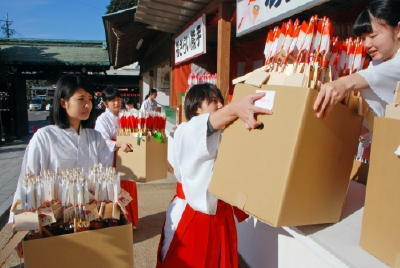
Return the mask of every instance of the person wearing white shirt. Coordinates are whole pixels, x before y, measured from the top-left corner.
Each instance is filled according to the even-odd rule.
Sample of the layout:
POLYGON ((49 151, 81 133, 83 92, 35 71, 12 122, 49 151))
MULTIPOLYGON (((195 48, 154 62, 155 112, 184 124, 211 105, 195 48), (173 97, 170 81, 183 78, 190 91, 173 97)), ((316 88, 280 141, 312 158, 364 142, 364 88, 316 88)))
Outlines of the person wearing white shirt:
POLYGON ((145 100, 142 104, 140 109, 142 110, 149 111, 157 111, 158 109, 158 104, 156 100, 155 100, 157 96, 157 90, 153 88, 151 89, 150 89, 148 94, 146 95, 145 100))
MULTIPOLYGON (((384 116, 386 105, 393 102, 395 88, 400 78, 400 4, 400 0, 372 0, 367 7, 358 17, 353 27, 354 34, 362 37, 368 54, 372 59, 372 61, 367 69, 358 72, 341 78, 335 81, 322 85, 321 89, 314 104, 314 109, 319 117, 327 116, 334 106, 345 98, 349 91, 354 90, 359 91, 364 98, 375 116, 384 116)), ((365 118, 360 139, 356 160, 361 163, 355 176, 359 182, 365 183, 367 178, 370 146, 371 145, 372 131, 365 118)))
POLYGON ((364 11, 358 17, 353 27, 355 34, 362 37, 368 54, 373 61, 367 69, 338 79, 338 80, 322 85, 321 89, 314 103, 314 109, 318 117, 323 117, 327 115, 335 105, 344 99, 347 93, 351 90, 359 90, 373 111, 376 116, 384 116, 385 106, 393 101, 394 93, 397 83, 400 79, 400 57, 399 53, 400 43, 400 1, 396 0, 372 0, 364 11))
MULTIPOLYGON (((84 78, 74 75, 65 75, 58 80, 54 98, 53 113, 55 125, 52 125, 41 128, 33 135, 26 149, 22 165, 17 188, 14 198, 14 205, 20 198, 20 188, 23 179, 27 173, 38 175, 44 170, 57 171, 58 169, 77 168, 89 168, 99 164, 106 166, 111 166, 112 162, 110 156, 112 153, 99 132, 93 129, 94 114, 93 103, 93 98, 94 94, 89 83, 84 78)), ((13 222, 13 213, 10 213, 10 222, 13 222)))
POLYGON ((105 140, 111 151, 116 151, 120 149, 124 152, 131 152, 133 147, 132 144, 124 142, 119 142, 116 140, 119 126, 118 123, 118 116, 121 109, 121 99, 118 90, 114 88, 106 88, 102 93, 103 102, 106 108, 105 112, 100 115, 96 120, 95 129, 99 131, 105 140))
POLYGON ((131 98, 129 98, 125 101, 124 106, 125 110, 128 111, 135 110, 135 103, 133 99, 131 98))
MULTIPOLYGON (((118 120, 118 116, 121 109, 121 98, 118 89, 114 88, 107 88, 102 92, 102 96, 106 110, 106 111, 99 116, 96 121, 95 129, 101 133, 107 144, 110 150, 114 152, 110 157, 114 167, 116 166, 116 154, 118 150, 120 150, 125 153, 133 152, 133 145, 130 143, 118 141, 117 136, 119 127, 118 120)), ((126 206, 127 216, 128 220, 131 222, 134 229, 136 228, 138 221, 137 185, 135 181, 131 180, 121 180, 121 187, 131 195, 132 201, 126 206)))
POLYGON ((192 87, 187 93, 184 104, 186 117, 189 121, 179 125, 174 135, 172 146, 173 150, 171 161, 177 181, 176 195, 167 209, 166 218, 160 243, 156 267, 237 267, 238 263, 236 230, 234 216, 240 221, 248 217, 244 213, 217 198, 207 191, 211 179, 214 163, 216 158, 221 136, 221 131, 225 126, 239 118, 246 123, 246 127, 250 129, 257 127, 260 123, 255 120, 254 114, 270 114, 270 111, 254 106, 254 102, 264 96, 264 93, 254 94, 232 103, 222 108, 223 98, 218 88, 210 84, 200 84, 192 87))

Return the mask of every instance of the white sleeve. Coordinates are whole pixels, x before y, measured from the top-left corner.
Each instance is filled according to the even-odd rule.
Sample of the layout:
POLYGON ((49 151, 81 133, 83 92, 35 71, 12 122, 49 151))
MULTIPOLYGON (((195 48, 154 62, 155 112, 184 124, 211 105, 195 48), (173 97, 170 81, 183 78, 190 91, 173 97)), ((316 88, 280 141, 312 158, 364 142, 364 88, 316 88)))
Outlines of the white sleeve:
POLYGON ((110 151, 115 151, 116 149, 116 141, 113 141, 112 138, 112 133, 110 133, 110 129, 107 125, 106 121, 101 116, 97 118, 95 126, 95 131, 96 129, 100 133, 108 147, 110 151))
POLYGON ((149 100, 150 99, 147 99, 142 103, 141 110, 147 110, 145 111, 151 110, 151 104, 149 100))
POLYGON ((103 166, 110 167, 113 165, 114 154, 114 150, 109 148, 111 147, 109 146, 108 146, 106 142, 103 138, 99 133, 96 133, 96 139, 98 152, 98 162, 102 164, 103 166))
POLYGON ((358 74, 362 76, 366 80, 370 87, 373 92, 380 98, 387 103, 392 103, 395 89, 398 81, 400 81, 400 53, 396 53, 398 54, 392 59, 370 67, 364 70, 359 71, 358 74))
POLYGON ((209 117, 209 113, 193 117, 185 126, 185 132, 182 138, 184 142, 188 147, 186 148, 195 148, 196 154, 198 158, 207 159, 214 157, 218 149, 221 131, 217 131, 211 135, 207 137, 207 124, 209 117))
POLYGON ((221 131, 218 131, 207 137, 207 122, 210 114, 203 114, 198 116, 193 117, 189 122, 185 123, 177 129, 174 139, 174 168, 178 169, 176 172, 181 179, 187 202, 196 210, 210 214, 215 214, 216 205, 217 199, 208 193, 208 186, 211 179, 213 169, 220 141, 221 131))

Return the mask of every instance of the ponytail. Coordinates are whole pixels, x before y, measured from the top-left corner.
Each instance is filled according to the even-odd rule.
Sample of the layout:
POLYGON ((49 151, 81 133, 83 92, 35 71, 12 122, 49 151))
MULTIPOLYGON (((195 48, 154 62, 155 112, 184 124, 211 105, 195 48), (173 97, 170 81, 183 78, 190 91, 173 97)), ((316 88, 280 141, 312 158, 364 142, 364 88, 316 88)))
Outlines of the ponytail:
POLYGON ((146 101, 151 94, 156 94, 157 92, 157 90, 153 88, 151 88, 148 93, 145 97, 145 99, 146 101))

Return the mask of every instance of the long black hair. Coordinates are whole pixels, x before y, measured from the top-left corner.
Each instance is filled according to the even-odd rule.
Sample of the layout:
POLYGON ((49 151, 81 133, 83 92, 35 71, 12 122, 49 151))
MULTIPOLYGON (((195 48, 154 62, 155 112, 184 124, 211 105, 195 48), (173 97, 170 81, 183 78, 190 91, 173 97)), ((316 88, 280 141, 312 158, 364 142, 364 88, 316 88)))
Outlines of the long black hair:
MULTIPOLYGON (((54 97, 53 106, 53 116, 55 125, 63 129, 69 128, 70 125, 66 111, 61 105, 61 99, 68 100, 74 94, 77 89, 83 89, 94 97, 94 93, 91 85, 87 79, 81 76, 77 75, 64 75, 59 78, 57 83, 54 97)), ((94 126, 95 113, 93 107, 88 119, 80 122, 83 128, 93 128, 94 126)), ((94 108, 94 98, 92 98, 92 103, 94 108)))
POLYGON ((220 90, 214 85, 208 83, 201 84, 195 85, 190 88, 185 97, 184 106, 185 116, 188 121, 193 117, 197 115, 197 109, 201 107, 203 101, 206 100, 207 102, 218 101, 224 104, 224 100, 220 90))
POLYGON ((148 97, 152 94, 156 94, 157 92, 157 90, 153 88, 151 88, 146 96, 145 95, 145 100, 149 98, 148 97))
POLYGON ((370 33, 372 32, 371 19, 375 18, 392 27, 396 27, 400 20, 400 0, 371 0, 366 9, 360 13, 355 22, 353 26, 353 31, 355 35, 359 36, 363 34, 370 33))

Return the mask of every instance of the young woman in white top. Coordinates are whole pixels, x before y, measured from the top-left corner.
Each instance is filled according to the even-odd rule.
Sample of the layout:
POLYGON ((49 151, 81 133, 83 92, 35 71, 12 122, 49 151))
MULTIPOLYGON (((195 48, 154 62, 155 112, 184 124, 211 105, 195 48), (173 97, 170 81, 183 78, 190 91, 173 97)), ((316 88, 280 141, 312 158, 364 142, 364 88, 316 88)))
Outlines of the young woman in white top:
POLYGON ((125 152, 132 152, 132 144, 124 142, 116 141, 117 136, 119 127, 118 122, 118 116, 121 109, 121 98, 117 89, 115 88, 107 88, 102 92, 102 96, 106 110, 96 119, 95 129, 100 132, 105 140, 111 151, 121 150, 125 152))
MULTIPOLYGON (((102 93, 103 100, 107 110, 99 116, 96 121, 95 129, 101 133, 107 144, 110 151, 115 152, 110 157, 114 167, 116 166, 116 152, 119 150, 125 153, 133 152, 133 145, 130 143, 118 141, 117 136, 119 127, 118 120, 118 116, 121 109, 121 98, 117 88, 106 88, 102 93)), ((132 201, 126 206, 127 218, 132 224, 133 228, 135 229, 138 223, 138 214, 137 191, 137 186, 135 181, 131 180, 121 180, 121 187, 130 194, 132 201)))
POLYGON ((146 94, 145 100, 142 104, 140 109, 142 110, 151 111, 157 111, 158 105, 157 101, 155 100, 157 96, 157 90, 153 88, 152 88, 147 95, 146 94))
MULTIPOLYGON (((58 80, 54 97, 53 114, 55 125, 50 125, 39 129, 32 137, 26 149, 16 192, 14 196, 14 203, 20 199, 20 187, 25 174, 30 173, 38 175, 44 170, 57 171, 57 169, 78 168, 92 167, 98 164, 111 167, 112 163, 110 155, 112 154, 100 133, 92 129, 94 124, 93 93, 91 86, 83 77, 75 75, 65 75, 58 80)), ((10 212, 10 222, 14 216, 10 212)))
MULTIPOLYGON (((358 90, 362 95, 370 107, 375 116, 384 116, 386 105, 393 102, 395 88, 397 83, 400 79, 400 12, 400 0, 372 0, 367 7, 358 17, 353 27, 354 34, 363 38, 364 44, 372 61, 367 69, 358 72, 341 78, 335 81, 323 85, 314 104, 314 109, 319 117, 323 117, 329 114, 332 108, 344 98, 350 90, 358 90)), ((355 176, 359 182, 365 183, 367 178, 369 155, 372 133, 371 126, 368 125, 368 121, 364 120, 363 128, 361 132, 360 140, 356 160, 360 162, 360 166, 355 176)))
POLYGON ((219 200, 208 191, 208 186, 210 182, 221 136, 221 131, 225 126, 239 118, 245 122, 247 128, 252 129, 259 125, 253 114, 269 114, 269 111, 254 106, 254 101, 264 96, 263 93, 251 95, 223 107, 223 98, 218 88, 210 84, 201 84, 192 87, 188 92, 185 98, 185 114, 188 121, 179 125, 175 133, 171 145, 173 149, 171 161, 177 181, 176 195, 167 209, 167 214, 159 249, 157 267, 238 267, 236 230, 234 216, 235 214, 239 221, 245 219, 244 214, 223 201, 219 200))
POLYGON ((367 53, 372 59, 370 66, 366 69, 323 85, 314 104, 314 109, 319 117, 323 117, 327 115, 335 105, 344 99, 347 93, 351 90, 358 90, 362 95, 373 111, 376 116, 384 116, 385 106, 393 101, 394 91, 397 83, 400 79, 400 57, 399 53, 400 43, 400 0, 372 0, 364 11, 358 17, 353 27, 355 34, 361 36, 367 49, 367 53))

